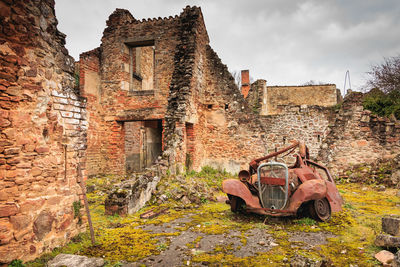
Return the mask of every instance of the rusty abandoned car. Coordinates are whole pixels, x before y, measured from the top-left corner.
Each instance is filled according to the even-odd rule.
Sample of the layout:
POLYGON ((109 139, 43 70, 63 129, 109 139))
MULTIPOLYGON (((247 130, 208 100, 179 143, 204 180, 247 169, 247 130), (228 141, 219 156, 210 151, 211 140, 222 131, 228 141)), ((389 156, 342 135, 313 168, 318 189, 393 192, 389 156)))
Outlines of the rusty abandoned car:
POLYGON ((229 196, 229 203, 233 212, 242 211, 273 216, 292 216, 300 213, 304 213, 319 221, 326 221, 331 217, 331 213, 341 211, 343 202, 334 181, 327 168, 310 160, 308 149, 303 143, 294 142, 291 146, 254 160, 250 163, 249 170, 243 170, 238 173, 239 179, 230 179, 224 180, 222 185, 223 191, 229 196), (277 162, 277 156, 289 151, 282 158, 293 153, 298 146, 300 151, 295 154, 296 160, 294 165, 288 167, 286 163, 277 162), (260 163, 267 160, 272 161, 260 163))

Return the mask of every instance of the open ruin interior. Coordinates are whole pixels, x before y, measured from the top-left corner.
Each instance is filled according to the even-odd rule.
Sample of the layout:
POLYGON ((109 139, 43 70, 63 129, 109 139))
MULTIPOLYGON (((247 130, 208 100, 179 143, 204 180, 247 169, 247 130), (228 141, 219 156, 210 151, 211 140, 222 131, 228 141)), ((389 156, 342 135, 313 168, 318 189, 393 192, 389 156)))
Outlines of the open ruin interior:
POLYGON ((127 174, 144 170, 163 161, 172 173, 194 170, 207 166, 236 173, 254 159, 296 140, 301 140, 309 145, 312 158, 318 159, 337 174, 358 163, 370 163, 382 158, 390 158, 400 152, 400 122, 378 117, 362 107, 362 93, 352 91, 342 101, 335 85, 301 86, 269 86, 264 79, 250 84, 245 71, 241 89, 236 85, 234 79, 211 46, 200 7, 187 7, 175 17, 137 20, 128 10, 117 9, 109 16, 100 47, 81 54, 77 63, 68 54, 65 44, 65 35, 58 31, 53 0, 15 1, 0 1, 0 262, 6 263, 18 258, 28 260, 65 243, 85 228, 73 213, 82 199, 79 181, 98 174, 127 174))

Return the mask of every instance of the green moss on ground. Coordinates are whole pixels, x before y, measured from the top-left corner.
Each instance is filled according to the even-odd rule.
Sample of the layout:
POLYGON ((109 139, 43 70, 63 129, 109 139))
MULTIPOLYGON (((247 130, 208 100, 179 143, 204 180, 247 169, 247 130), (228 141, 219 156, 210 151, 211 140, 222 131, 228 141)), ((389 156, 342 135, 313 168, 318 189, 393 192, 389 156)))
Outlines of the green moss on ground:
MULTIPOLYGON (((151 255, 156 255, 169 248, 170 242, 164 237, 172 237, 184 231, 190 230, 198 233, 199 237, 185 245, 194 249, 204 235, 227 234, 232 230, 240 232, 240 246, 235 247, 231 244, 227 247, 216 246, 212 252, 192 253, 190 262, 206 264, 212 266, 230 265, 241 266, 287 266, 295 253, 314 260, 328 260, 336 266, 347 266, 352 263, 361 266, 373 266, 377 264, 372 255, 379 249, 373 245, 375 236, 381 231, 380 222, 382 216, 388 214, 395 214, 400 215, 400 200, 394 189, 387 189, 383 192, 376 192, 373 186, 354 184, 342 184, 338 187, 345 201, 344 210, 339 213, 335 213, 330 221, 322 223, 308 218, 286 218, 278 219, 249 214, 236 214, 231 212, 228 204, 209 201, 205 203, 189 205, 183 207, 181 203, 172 199, 162 204, 157 204, 155 200, 136 214, 125 216, 105 216, 104 211, 104 203, 105 195, 103 190, 108 186, 107 177, 97 177, 88 180, 88 184, 93 185, 97 189, 88 195, 97 244, 92 246, 88 233, 81 234, 66 246, 56 249, 33 262, 27 263, 27 266, 43 266, 50 259, 61 253, 67 253, 103 257, 108 263, 109 267, 121 261, 136 261, 151 255), (272 236, 278 245, 265 252, 249 257, 237 257, 233 255, 235 251, 246 246, 248 237, 247 232, 254 228, 259 228, 272 236), (313 232, 330 233, 336 236, 327 239, 327 243, 309 248, 301 246, 301 242, 289 242, 292 232, 313 232), (189 222, 183 223, 176 233, 153 233, 137 227, 143 225, 159 225, 186 217, 190 217, 189 222), (162 209, 168 208, 168 212, 152 219, 140 219, 139 215, 144 212, 153 208, 162 209), (291 248, 296 245, 296 249, 291 248)), ((201 173, 190 173, 183 177, 191 181, 195 179, 212 188, 220 189, 223 173, 208 170, 201 173)), ((164 190, 170 190, 181 185, 177 183, 168 184, 168 180, 164 179, 160 186, 164 186, 164 190)), ((169 179, 176 179, 170 175, 169 179)))

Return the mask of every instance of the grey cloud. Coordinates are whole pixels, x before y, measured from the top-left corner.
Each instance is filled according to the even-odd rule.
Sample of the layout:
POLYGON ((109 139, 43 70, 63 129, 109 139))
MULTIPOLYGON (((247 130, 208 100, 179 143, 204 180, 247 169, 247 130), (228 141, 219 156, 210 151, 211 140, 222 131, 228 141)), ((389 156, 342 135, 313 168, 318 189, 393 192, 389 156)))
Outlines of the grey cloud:
POLYGON ((350 70, 353 86, 361 86, 364 82, 364 73, 370 69, 370 65, 379 63, 383 56, 397 55, 400 51, 400 15, 400 2, 396 0, 377 1, 373 0, 325 0, 302 0, 298 1, 280 0, 255 0, 251 1, 205 0, 190 1, 180 0, 163 1, 159 0, 121 0, 87 1, 71 0, 56 0, 56 8, 60 30, 67 34, 67 47, 77 60, 79 53, 98 47, 108 17, 115 8, 126 8, 138 19, 150 17, 162 17, 179 14, 186 5, 196 5, 202 8, 211 44, 223 61, 232 70, 249 69, 253 77, 267 79, 269 84, 300 84, 312 80, 334 83, 342 88, 346 69, 350 70))

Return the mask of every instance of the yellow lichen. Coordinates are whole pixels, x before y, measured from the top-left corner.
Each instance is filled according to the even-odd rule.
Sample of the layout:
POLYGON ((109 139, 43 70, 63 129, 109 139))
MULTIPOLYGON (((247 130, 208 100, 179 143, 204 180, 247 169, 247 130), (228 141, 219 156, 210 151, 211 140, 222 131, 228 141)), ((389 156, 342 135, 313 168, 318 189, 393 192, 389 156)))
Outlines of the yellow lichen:
POLYGON ((191 242, 185 245, 189 248, 196 248, 196 247, 200 242, 203 237, 204 236, 199 236, 195 238, 196 239, 191 242))
MULTIPOLYGON (((54 251, 42 259, 48 259, 62 252, 105 257, 110 266, 122 260, 127 261, 136 261, 151 255, 156 255, 168 248, 170 241, 164 238, 178 235, 183 231, 190 230, 197 233, 197 237, 186 246, 194 249, 205 235, 229 235, 234 230, 240 232, 235 236, 241 241, 241 246, 236 246, 236 250, 241 249, 248 249, 248 231, 254 228, 263 229, 272 236, 274 243, 279 244, 268 251, 247 257, 237 257, 233 255, 235 249, 232 243, 227 246, 216 246, 211 252, 193 253, 190 262, 201 263, 213 266, 288 266, 293 255, 298 254, 315 261, 324 259, 330 261, 336 266, 347 266, 354 263, 360 266, 372 266, 377 263, 372 256, 377 249, 373 244, 375 236, 381 231, 380 221, 382 216, 388 214, 395 214, 400 215, 400 198, 395 195, 395 190, 387 189, 383 192, 377 192, 373 186, 354 184, 342 184, 338 186, 345 202, 343 211, 332 214, 332 218, 327 222, 316 222, 307 218, 298 219, 294 218, 269 219, 263 224, 265 217, 252 214, 236 214, 231 212, 229 206, 224 203, 207 202, 199 206, 190 205, 182 209, 182 204, 171 199, 167 202, 160 205, 152 203, 135 214, 126 216, 105 216, 104 211, 104 200, 106 195, 100 190, 109 186, 107 179, 120 180, 124 178, 112 176, 110 177, 97 177, 88 180, 88 185, 93 185, 96 190, 88 195, 97 244, 95 247, 91 245, 88 233, 80 234, 80 239, 54 251), (293 242, 289 241, 292 234, 297 232, 314 232, 329 233, 335 237, 327 239, 327 244, 316 246, 302 246, 300 242, 293 242), (144 225, 160 225, 174 221, 179 218, 190 218, 184 223, 180 223, 181 227, 174 227, 179 232, 169 233, 153 233, 139 228, 144 225), (138 215, 151 209, 161 210, 168 208, 167 212, 152 219, 141 219, 138 215)), ((213 180, 213 171, 207 169, 203 183, 211 187, 219 188, 222 177, 219 173, 217 179, 213 180)), ((193 173, 184 177, 189 180, 202 179, 201 175, 193 173)), ((168 179, 172 176, 162 182, 168 192, 172 190, 168 183, 168 179)), ((42 266, 39 259, 27 266, 42 266)), ((175 187, 181 187, 179 183, 173 182, 170 186, 175 187)))

